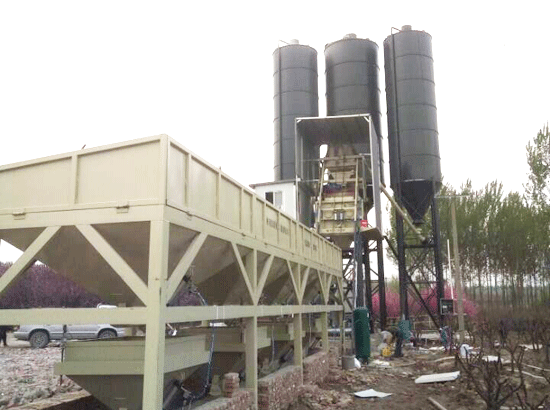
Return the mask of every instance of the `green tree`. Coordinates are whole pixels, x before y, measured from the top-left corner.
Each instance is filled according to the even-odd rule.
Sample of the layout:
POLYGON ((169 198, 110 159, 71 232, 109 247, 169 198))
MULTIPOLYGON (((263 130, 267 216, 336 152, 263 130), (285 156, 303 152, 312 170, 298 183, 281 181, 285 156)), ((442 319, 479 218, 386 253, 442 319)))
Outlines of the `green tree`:
POLYGON ((529 166, 528 181, 524 186, 525 190, 525 197, 528 202, 534 209, 534 223, 536 228, 534 233, 532 246, 537 256, 537 261, 536 266, 532 273, 533 281, 539 289, 542 282, 546 282, 548 290, 546 294, 550 294, 550 176, 550 131, 547 123, 537 134, 533 140, 529 142, 526 148, 527 154, 527 161, 529 166))
POLYGON ((526 148, 527 152, 527 160, 530 170, 528 177, 528 182, 524 187, 526 191, 526 196, 532 204, 540 208, 548 208, 550 200, 550 133, 548 123, 537 134, 533 140, 529 142, 526 148))

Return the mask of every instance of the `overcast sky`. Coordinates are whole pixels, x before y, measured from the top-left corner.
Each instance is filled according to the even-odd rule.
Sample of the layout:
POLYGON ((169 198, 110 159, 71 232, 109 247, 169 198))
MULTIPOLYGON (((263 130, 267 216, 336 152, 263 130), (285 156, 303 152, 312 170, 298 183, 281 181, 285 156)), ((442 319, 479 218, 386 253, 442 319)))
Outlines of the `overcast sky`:
MULTIPOLYGON (((550 3, 542 1, 505 2, 499 1, 452 2, 376 1, 214 1, 142 2, 137 1, 0 1, 0 165, 104 144, 166 133, 245 185, 273 180, 273 102, 272 53, 280 41, 296 38, 319 52, 319 115, 326 114, 323 46, 350 33, 375 41, 380 47, 379 59, 382 112, 386 113, 385 105, 382 43, 392 28, 408 24, 432 34, 442 171, 446 181, 457 186, 470 177, 477 188, 497 178, 508 190, 521 190, 526 178, 525 146, 550 119, 550 31, 547 27, 550 3)), ((7 246, 1 245, 0 261, 13 259, 7 246)), ((386 139, 386 118, 384 114, 383 131, 386 139)))

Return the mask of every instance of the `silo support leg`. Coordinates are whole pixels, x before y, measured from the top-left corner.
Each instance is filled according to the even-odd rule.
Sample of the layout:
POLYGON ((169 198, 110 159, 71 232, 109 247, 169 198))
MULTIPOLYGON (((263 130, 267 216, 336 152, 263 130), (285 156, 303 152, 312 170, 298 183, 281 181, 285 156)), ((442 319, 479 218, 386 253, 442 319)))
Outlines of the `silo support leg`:
POLYGON ((165 221, 152 221, 150 232, 147 305, 146 312, 146 327, 144 369, 143 410, 157 410, 162 408, 163 400, 164 374, 165 342, 166 284, 168 259, 169 223, 165 221))
POLYGON ((246 382, 246 388, 250 389, 253 393, 253 402, 257 409, 258 391, 258 354, 257 331, 258 333, 257 317, 256 316, 245 319, 245 360, 246 382))

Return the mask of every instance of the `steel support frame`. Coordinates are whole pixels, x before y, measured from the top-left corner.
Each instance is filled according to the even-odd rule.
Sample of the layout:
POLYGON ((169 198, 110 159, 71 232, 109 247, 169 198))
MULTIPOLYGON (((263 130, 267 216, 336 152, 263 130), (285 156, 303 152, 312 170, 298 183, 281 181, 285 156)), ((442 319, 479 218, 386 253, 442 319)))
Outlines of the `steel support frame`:
POLYGON ((381 330, 385 329, 387 324, 387 311, 385 293, 385 279, 383 253, 383 239, 378 239, 373 241, 369 241, 365 248, 366 270, 370 272, 365 278, 367 288, 366 293, 368 295, 367 300, 367 306, 372 315, 374 308, 372 297, 377 293, 379 294, 379 318, 378 318, 381 330), (370 268, 370 254, 376 253, 377 265, 377 269, 370 268), (374 273, 377 278, 378 283, 378 287, 373 287, 370 273, 374 273))
POLYGON ((441 300, 444 294, 443 272, 441 254, 441 245, 439 227, 439 217, 436 198, 433 198, 430 208, 431 216, 431 236, 427 241, 420 243, 407 243, 402 216, 396 211, 395 215, 396 219, 396 229, 397 249, 392 249, 398 261, 399 277, 400 313, 401 319, 410 320, 410 315, 408 303, 408 299, 409 291, 420 302, 435 325, 439 328, 443 322, 443 317, 441 314, 441 300), (417 284, 413 279, 415 272, 421 267, 425 267, 431 274, 433 278, 425 278, 426 282, 435 284, 435 296, 437 297, 437 312, 430 311, 428 305, 429 300, 434 296, 432 293, 425 298, 418 289, 417 284), (430 258, 427 255, 433 252, 433 268, 426 265, 430 258), (423 253, 416 257, 413 252, 419 250, 423 253))
POLYGON ((347 259, 348 263, 343 267, 344 289, 344 302, 351 311, 356 306, 362 307, 366 306, 371 314, 374 310, 373 299, 374 294, 379 293, 379 321, 381 329, 385 329, 387 322, 387 311, 385 293, 385 281, 383 251, 383 238, 368 241, 362 240, 356 241, 354 245, 355 249, 363 249, 360 256, 352 249, 343 251, 343 260, 347 259), (370 268, 370 253, 376 253, 377 263, 377 269, 370 268), (374 273, 378 279, 378 286, 373 288, 371 274, 374 273), (354 277, 349 270, 356 267, 356 274, 354 277), (357 288, 357 296, 355 293, 355 285, 357 288), (354 300, 356 300, 356 304, 354 306, 354 300))
MULTIPOLYGON (((129 212, 120 213, 114 208, 76 209, 63 212, 27 213, 23 219, 8 215, 0 215, 0 229, 44 228, 17 261, 0 277, 0 294, 40 257, 40 253, 63 226, 75 226, 144 304, 143 306, 120 307, 116 309, 76 308, 0 309, 0 325, 44 323, 51 324, 58 322, 60 317, 73 324, 98 323, 110 323, 114 325, 146 325, 144 365, 143 410, 156 410, 162 407, 164 374, 165 324, 170 323, 244 318, 246 350, 246 371, 253 377, 247 377, 246 387, 257 397, 257 348, 257 318, 269 316, 294 316, 294 345, 300 347, 296 352, 301 352, 301 317, 308 313, 320 313, 325 319, 328 312, 339 312, 343 310, 342 305, 328 304, 331 285, 335 282, 343 300, 343 279, 340 271, 315 261, 299 258, 293 253, 275 246, 267 247, 264 242, 208 220, 168 206, 158 205, 131 206, 129 212), (248 280, 247 290, 252 300, 251 305, 193 306, 167 306, 208 235, 227 241, 234 248, 238 245, 269 254, 268 260, 261 271, 247 267, 248 263, 236 256, 243 279, 248 280), (147 283, 137 276, 116 251, 94 228, 93 224, 122 223, 127 222, 150 222, 149 257, 147 283), (289 276, 298 304, 294 305, 259 305, 258 300, 267 279, 273 257, 285 260, 289 270, 289 276), (172 224, 199 232, 177 265, 169 279, 168 272, 169 233, 172 224), (301 305, 309 280, 318 280, 324 303, 317 305, 301 305)), ((328 327, 322 326, 322 341, 328 341, 328 327)), ((295 354, 295 365, 301 365, 303 360, 302 353, 295 354)))

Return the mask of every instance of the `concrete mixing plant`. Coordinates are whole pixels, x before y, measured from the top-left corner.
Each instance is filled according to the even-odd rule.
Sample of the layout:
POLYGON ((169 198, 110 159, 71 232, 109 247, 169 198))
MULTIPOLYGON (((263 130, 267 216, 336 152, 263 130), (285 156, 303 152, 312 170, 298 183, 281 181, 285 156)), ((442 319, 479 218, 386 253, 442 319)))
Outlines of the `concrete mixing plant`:
POLYGON ((314 50, 297 42, 280 47, 274 52, 275 80, 275 182, 252 185, 257 191, 340 247, 343 252, 346 308, 350 310, 364 305, 372 312, 372 293, 379 293, 379 321, 382 328, 386 326, 384 263, 381 193, 386 195, 396 210, 397 232, 397 246, 387 243, 399 262, 401 313, 402 318, 409 319, 407 298, 409 293, 423 305, 435 323, 440 324, 440 302, 443 288, 437 212, 434 198, 441 184, 431 38, 429 34, 406 27, 384 40, 384 54, 389 138, 391 196, 385 186, 380 101, 378 46, 373 41, 350 34, 325 46, 325 65, 327 117, 317 117, 317 68, 314 50), (433 259, 423 255, 413 258, 424 263, 434 259, 435 265, 422 270, 423 277, 420 285, 412 280, 415 265, 407 266, 406 252, 434 253, 433 259), (429 208, 431 209, 431 234, 426 238, 417 230, 429 208), (438 312, 432 312, 417 285, 430 289, 429 298, 437 297, 438 312), (370 253, 377 254, 376 268, 371 268, 370 253), (412 243, 407 242, 405 228, 412 234, 412 243), (325 146, 326 154, 320 157, 320 146, 325 146), (283 173, 281 164, 287 165, 283 173))
MULTIPOLYGON (((274 51, 274 181, 252 185, 256 194, 164 134, 0 167, 0 238, 24 252, 0 278, 0 296, 16 282, 35 261, 40 261, 98 296, 117 309, 65 308, 0 309, 0 325, 108 323, 126 327, 129 337, 68 343, 54 372, 68 376, 113 410, 168 410, 193 405, 195 409, 250 408, 263 409, 288 406, 294 397, 282 397, 278 391, 290 391, 306 381, 317 381, 328 373, 328 323, 343 324, 345 311, 372 306, 372 292, 380 293, 380 327, 386 327, 382 195, 387 195, 396 209, 402 312, 404 320, 410 318, 406 305, 409 291, 419 296, 405 253, 418 249, 435 252, 438 300, 442 288, 435 194, 441 185, 430 35, 406 27, 384 41, 391 183, 395 198, 385 188, 377 44, 352 34, 325 46, 325 60, 327 117, 319 117, 317 51, 294 40, 274 51), (425 239, 416 229, 430 207, 433 233, 425 239), (206 396, 224 378, 224 400, 206 396), (404 228, 419 238, 412 243, 404 228), (371 253, 377 256, 377 264, 370 264, 371 253), (245 388, 236 390, 241 381, 245 388)), ((437 321, 437 312, 429 313, 437 321)))

